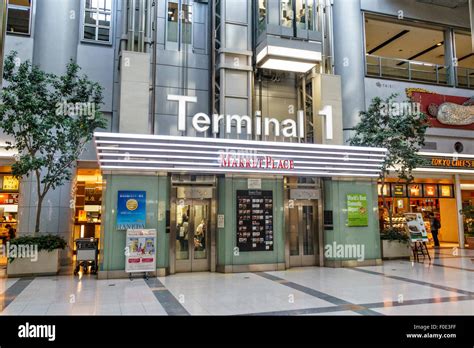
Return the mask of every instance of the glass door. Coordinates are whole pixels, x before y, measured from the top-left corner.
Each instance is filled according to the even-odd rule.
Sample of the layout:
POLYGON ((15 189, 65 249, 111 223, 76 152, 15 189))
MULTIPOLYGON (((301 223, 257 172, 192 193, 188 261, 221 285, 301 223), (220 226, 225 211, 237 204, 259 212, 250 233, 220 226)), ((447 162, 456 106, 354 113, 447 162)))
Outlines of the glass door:
POLYGON ((315 247, 317 235, 317 205, 310 201, 296 202, 292 208, 289 208, 289 215, 288 228, 290 267, 307 266, 316 265, 316 256, 315 247))
POLYGON ((209 270, 208 246, 210 219, 210 205, 208 200, 181 200, 176 206, 176 227, 175 240, 176 246, 175 250, 176 260, 176 272, 182 272, 205 271, 209 270))

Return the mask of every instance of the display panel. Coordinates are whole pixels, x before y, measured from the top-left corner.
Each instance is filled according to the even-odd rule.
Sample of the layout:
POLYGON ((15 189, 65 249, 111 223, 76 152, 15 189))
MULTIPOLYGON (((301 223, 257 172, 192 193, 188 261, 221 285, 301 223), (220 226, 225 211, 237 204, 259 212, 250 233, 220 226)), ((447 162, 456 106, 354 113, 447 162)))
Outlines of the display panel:
POLYGON ((237 190, 237 235, 236 244, 239 251, 273 251, 273 191, 249 190, 237 190))

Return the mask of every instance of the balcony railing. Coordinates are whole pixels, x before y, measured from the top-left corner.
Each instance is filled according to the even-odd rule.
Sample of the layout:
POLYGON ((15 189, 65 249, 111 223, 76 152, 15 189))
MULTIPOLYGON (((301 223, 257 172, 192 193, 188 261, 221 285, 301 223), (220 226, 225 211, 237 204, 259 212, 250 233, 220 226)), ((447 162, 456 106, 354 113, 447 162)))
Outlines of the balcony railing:
POLYGON ((448 67, 447 66, 409 60, 393 58, 389 58, 371 55, 366 55, 366 75, 370 76, 386 78, 407 80, 442 85, 448 85, 449 77, 448 67))
POLYGON ((474 89, 474 69, 468 68, 458 67, 456 68, 457 80, 457 86, 463 88, 467 88, 474 89))

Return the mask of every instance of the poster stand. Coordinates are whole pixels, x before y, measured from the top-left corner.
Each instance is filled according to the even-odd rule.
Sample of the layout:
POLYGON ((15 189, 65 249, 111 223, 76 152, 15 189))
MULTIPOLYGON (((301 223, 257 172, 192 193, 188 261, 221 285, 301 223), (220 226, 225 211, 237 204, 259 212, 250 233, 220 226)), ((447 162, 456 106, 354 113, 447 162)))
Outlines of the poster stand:
POLYGON ((405 228, 407 233, 410 237, 410 244, 415 262, 419 262, 420 256, 422 256, 424 261, 426 255, 431 262, 431 258, 427 247, 426 242, 428 242, 428 236, 424 222, 423 217, 421 213, 408 213, 404 214, 406 222, 405 223, 405 228))
POLYGON ((149 280, 149 272, 156 272, 156 246, 157 234, 155 229, 128 229, 126 236, 125 259, 125 270, 129 275, 129 279, 133 280, 133 274, 143 274, 144 279, 149 280))

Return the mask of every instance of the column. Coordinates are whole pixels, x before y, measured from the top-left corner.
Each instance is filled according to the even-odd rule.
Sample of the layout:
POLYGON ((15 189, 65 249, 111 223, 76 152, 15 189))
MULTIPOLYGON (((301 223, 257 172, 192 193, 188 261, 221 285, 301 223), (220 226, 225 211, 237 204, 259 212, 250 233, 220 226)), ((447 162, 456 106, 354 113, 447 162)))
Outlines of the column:
POLYGON ((454 177, 455 191, 456 203, 458 212, 457 216, 458 222, 458 232, 459 248, 464 249, 465 245, 464 240, 464 234, 463 215, 461 214, 462 206, 461 184, 461 182, 459 174, 455 174, 454 177))
POLYGON ((344 137, 345 142, 351 136, 350 131, 358 122, 359 118, 359 112, 365 110, 365 86, 364 79, 365 73, 364 40, 363 19, 360 4, 360 0, 334 0, 333 15, 335 74, 340 75, 342 80, 342 98, 344 137))
POLYGON ((457 60, 456 53, 454 38, 454 32, 452 28, 447 28, 444 32, 444 46, 445 62, 447 77, 447 84, 451 86, 455 86, 457 78, 456 73, 457 60))

